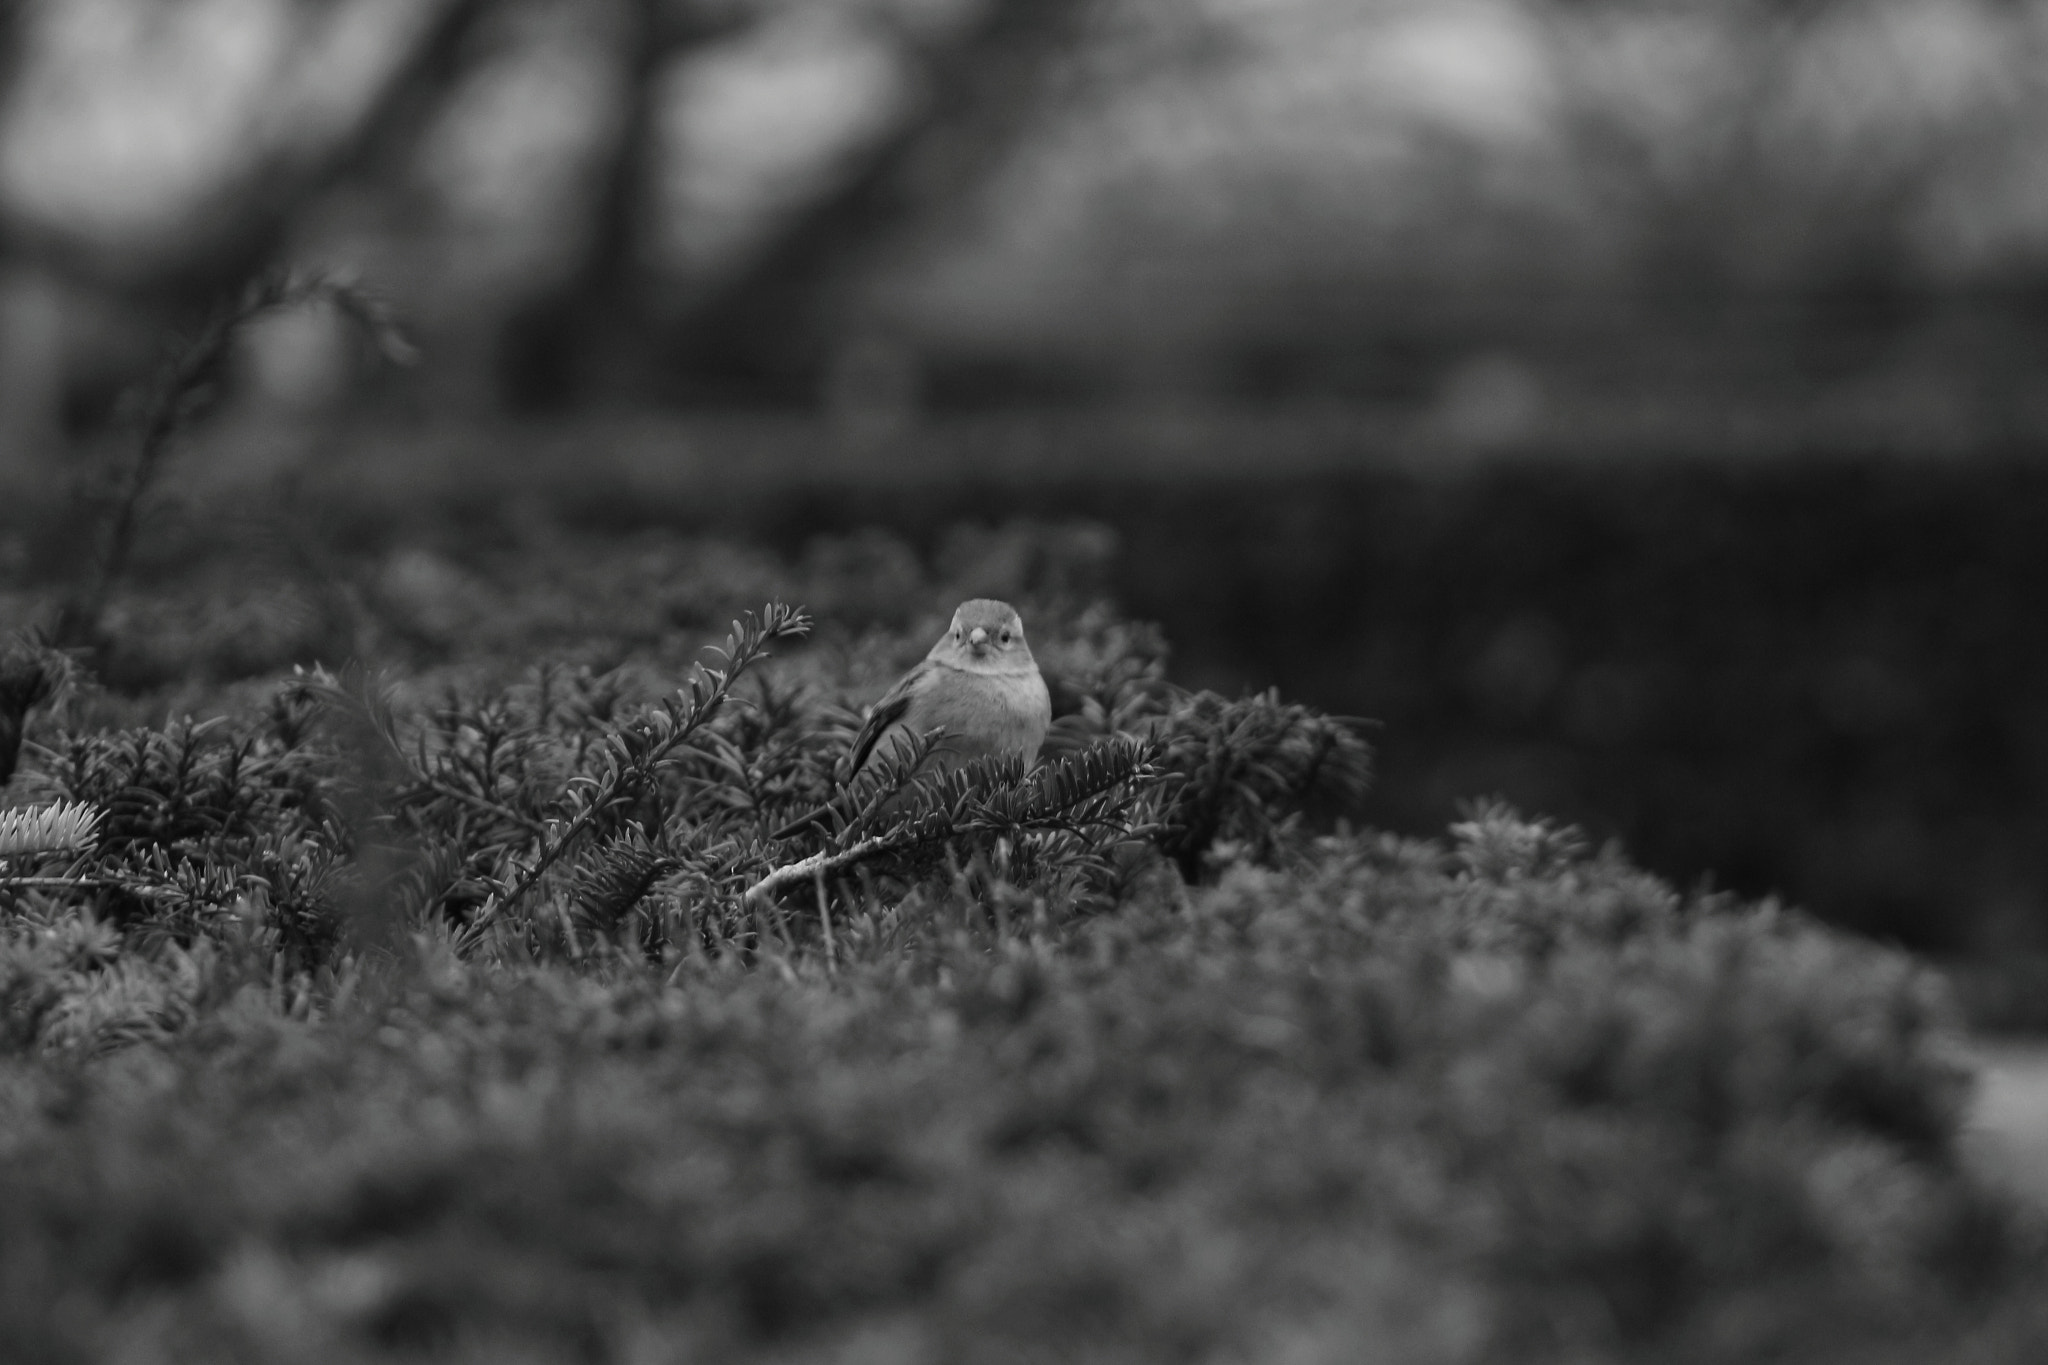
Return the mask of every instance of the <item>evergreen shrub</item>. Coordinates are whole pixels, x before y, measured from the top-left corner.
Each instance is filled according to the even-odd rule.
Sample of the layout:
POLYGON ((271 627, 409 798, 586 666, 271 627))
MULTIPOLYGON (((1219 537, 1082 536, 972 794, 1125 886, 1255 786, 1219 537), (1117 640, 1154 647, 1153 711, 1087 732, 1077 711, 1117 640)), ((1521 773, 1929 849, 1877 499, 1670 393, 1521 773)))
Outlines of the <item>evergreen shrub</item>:
POLYGON ((1045 764, 925 779, 898 762, 843 790, 833 772, 863 702, 921 653, 969 578, 863 550, 897 585, 830 622, 775 604, 740 617, 687 676, 676 660, 739 589, 791 590, 812 570, 751 552, 649 542, 616 551, 619 579, 570 616, 500 565, 505 613, 485 630, 405 643, 370 603, 356 631, 395 643, 386 671, 313 667, 201 691, 203 719, 138 714, 164 702, 101 694, 28 645, 11 668, 51 668, 0 823, 0 1335, 18 1359, 630 1359, 2029 1360, 2048 1340, 2035 1302, 2048 1274, 2034 1225, 1976 1179, 1957 1149, 1969 1078, 1940 981, 1910 958, 1773 905, 1678 891, 1567 827, 1480 803, 1435 841, 1358 828, 1371 755, 1363 728, 1265 693, 1233 698, 1175 688, 1160 637, 1093 603, 1029 528, 990 537, 971 581, 1020 601, 1061 710, 1045 764), (652 572, 651 561, 725 566, 685 583, 652 572), (772 832, 822 805, 821 820, 787 841, 772 832))

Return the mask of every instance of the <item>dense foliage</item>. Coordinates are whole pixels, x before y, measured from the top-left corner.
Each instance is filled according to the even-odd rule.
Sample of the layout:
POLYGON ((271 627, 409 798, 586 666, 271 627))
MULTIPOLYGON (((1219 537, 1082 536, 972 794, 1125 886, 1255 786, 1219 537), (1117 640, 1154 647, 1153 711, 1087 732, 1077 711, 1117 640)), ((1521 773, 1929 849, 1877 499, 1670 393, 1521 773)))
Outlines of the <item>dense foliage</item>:
POLYGON ((355 628, 394 661, 385 672, 304 670, 237 685, 173 680, 197 721, 56 676, 34 711, 0 835, 0 1336, 19 1360, 360 1358, 1084 1360, 2033 1359, 2048 1337, 2035 1303, 2048 1274, 2034 1230, 1957 1160, 1966 1078, 1938 983, 1909 959, 1772 906, 1680 894, 1566 828, 1480 805, 1435 843, 1354 829, 1370 756, 1359 727, 1261 693, 1235 699, 1173 687, 1159 636, 1084 600, 1088 537, 1024 531, 960 542, 934 570, 874 539, 820 545, 802 565, 704 543, 656 542, 478 568, 464 586, 388 585, 355 628), (923 780, 896 764, 846 788, 835 771, 862 702, 918 655, 958 596, 994 589, 1020 601, 1060 712, 1044 766, 923 780), (793 598, 833 585, 832 616, 773 606, 740 619, 691 673, 678 660, 740 592, 793 598), (771 832, 822 806, 799 838, 771 832))
MULTIPOLYGON (((1443 827, 1461 798, 1492 791, 1615 838, 1665 876, 1791 897, 1833 922, 1933 951, 2048 957, 2048 846, 2036 835, 2048 812, 2048 648, 2035 624, 2048 609, 2048 469, 2026 445, 1969 458, 1769 447, 1735 456, 1694 430, 1660 443, 1584 444, 1462 461, 1348 425, 1218 420, 1161 427, 1078 420, 1034 434, 1001 426, 934 428, 918 438, 914 467, 946 471, 919 484, 808 473, 794 455, 773 463, 773 489, 696 465, 664 482, 628 435, 594 436, 572 464, 523 470, 519 498, 542 497, 602 528, 638 521, 730 527, 748 518, 795 549, 817 533, 872 521, 920 543, 943 544, 954 521, 1002 507, 1114 526, 1122 548, 1105 575, 1121 605, 1166 627, 1182 680, 1224 690, 1278 684, 1290 698, 1382 720, 1380 774, 1367 807, 1373 822, 1418 835, 1443 827)), ((478 480, 461 464, 439 477, 458 490, 478 480)))
MULTIPOLYGON (((1490 791, 1615 838, 1662 875, 1792 898, 1830 921, 1934 951, 2048 959, 2048 847, 2038 838, 2048 777, 2048 655, 2035 624, 2048 609, 2048 470, 2024 448, 1970 460, 1768 449, 1742 459, 1678 442, 1589 454, 1576 448, 1465 462, 1400 450, 1343 422, 1118 423, 1094 420, 935 425, 863 464, 835 453, 815 425, 577 426, 536 436, 497 428, 426 439, 381 431, 309 450, 302 499, 248 518, 249 492, 165 510, 141 553, 151 577, 211 576, 204 591, 151 590, 115 600, 118 641, 104 674, 127 689, 249 676, 297 660, 408 651, 433 660, 480 639, 560 651, 601 614, 615 641, 587 659, 600 667, 778 596, 810 607, 823 629, 906 625, 929 601, 921 557, 964 586, 998 592, 1044 545, 960 527, 993 514, 1091 518, 1098 531, 1060 534, 1061 572, 1167 630, 1179 680, 1227 692, 1279 684, 1287 698, 1384 722, 1368 819, 1414 835, 1442 829, 1461 799, 1490 791), (688 542, 650 534, 653 526, 717 532, 688 542), (795 566, 778 570, 759 545, 777 545, 795 566)), ((0 554, 34 565, 42 532, 24 532, 0 554)), ((29 610, 0 586, 0 619, 29 610)))

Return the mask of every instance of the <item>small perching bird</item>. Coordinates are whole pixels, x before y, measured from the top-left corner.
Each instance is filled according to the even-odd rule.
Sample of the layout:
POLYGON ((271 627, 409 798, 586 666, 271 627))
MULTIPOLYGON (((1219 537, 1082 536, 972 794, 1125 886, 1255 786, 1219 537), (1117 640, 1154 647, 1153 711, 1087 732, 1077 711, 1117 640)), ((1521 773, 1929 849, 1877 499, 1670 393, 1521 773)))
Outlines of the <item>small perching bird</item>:
MULTIPOLYGON (((848 759, 847 780, 857 776, 876 753, 938 731, 920 772, 947 772, 983 757, 1021 758, 1027 768, 1035 763, 1051 721, 1050 695, 1033 657, 1018 613, 1007 602, 974 598, 957 607, 948 629, 924 658, 876 702, 854 740, 848 759)), ((777 832, 777 837, 790 837, 818 820, 815 813, 777 832)))
POLYGON ((913 668, 876 703, 852 744, 849 775, 857 775, 882 742, 943 730, 927 761, 945 772, 978 757, 1021 757, 1027 767, 1034 763, 1050 723, 1050 698, 1026 638, 1019 614, 1007 603, 990 599, 972 599, 957 607, 948 629, 919 664, 913 668))

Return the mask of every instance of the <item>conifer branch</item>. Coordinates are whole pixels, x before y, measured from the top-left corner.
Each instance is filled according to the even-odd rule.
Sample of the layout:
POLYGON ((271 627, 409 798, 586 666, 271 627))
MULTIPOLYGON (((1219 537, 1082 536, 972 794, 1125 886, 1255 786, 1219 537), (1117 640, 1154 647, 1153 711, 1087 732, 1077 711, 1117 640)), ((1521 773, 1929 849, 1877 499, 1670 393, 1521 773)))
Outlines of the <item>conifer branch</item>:
MULTIPOLYGON (((770 871, 746 890, 743 902, 762 906, 801 881, 826 878, 873 858, 904 853, 972 834, 1016 835, 1044 831, 1072 831, 1116 825, 1126 834, 1137 834, 1148 814, 1135 798, 1160 779, 1156 747, 1127 737, 1070 754, 1033 773, 1014 760, 982 759, 951 772, 916 780, 905 793, 912 804, 885 830, 844 841, 862 826, 852 821, 838 834, 839 844, 770 871), (1120 793, 1135 799, 1119 804, 1112 799, 1120 793)), ((893 785, 896 776, 885 773, 877 779, 878 788, 893 785)))
POLYGON ((375 739, 384 759, 396 762, 406 781, 419 790, 487 812, 521 829, 538 840, 547 834, 540 822, 482 794, 466 790, 435 775, 406 751, 389 703, 367 671, 352 662, 336 677, 317 670, 298 684, 304 692, 349 716, 363 732, 375 739))
POLYGON ((768 643, 782 638, 799 638, 809 632, 809 619, 800 609, 773 603, 735 623, 723 647, 713 650, 726 660, 723 668, 698 666, 688 685, 641 720, 606 736, 605 772, 599 777, 580 779, 582 789, 573 797, 575 812, 506 891, 492 895, 469 928, 471 941, 497 915, 520 902, 538 881, 598 820, 652 782, 657 768, 677 749, 689 743, 725 704, 738 677, 767 654, 768 643))

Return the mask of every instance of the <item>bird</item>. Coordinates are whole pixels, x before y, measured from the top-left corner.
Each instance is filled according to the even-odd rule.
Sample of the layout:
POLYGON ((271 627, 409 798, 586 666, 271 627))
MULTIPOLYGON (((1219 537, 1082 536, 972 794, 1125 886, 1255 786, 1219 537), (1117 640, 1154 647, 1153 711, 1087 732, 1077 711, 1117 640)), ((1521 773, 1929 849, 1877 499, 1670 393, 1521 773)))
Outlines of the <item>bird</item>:
MULTIPOLYGON (((849 755, 848 781, 857 776, 876 753, 939 730, 921 771, 948 772, 981 757, 1021 758, 1027 769, 1034 764, 1051 722, 1050 695, 1027 642, 1020 615, 1009 603, 979 597, 959 604, 947 629, 926 655, 874 705, 856 736, 849 755)), ((776 832, 776 838, 788 838, 819 821, 820 810, 776 832)))

